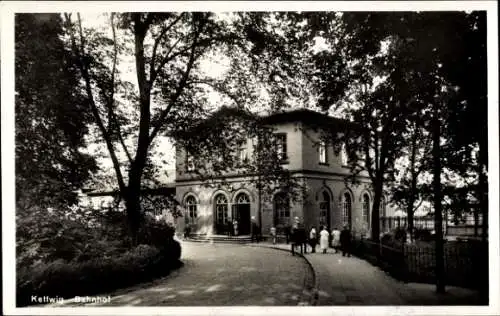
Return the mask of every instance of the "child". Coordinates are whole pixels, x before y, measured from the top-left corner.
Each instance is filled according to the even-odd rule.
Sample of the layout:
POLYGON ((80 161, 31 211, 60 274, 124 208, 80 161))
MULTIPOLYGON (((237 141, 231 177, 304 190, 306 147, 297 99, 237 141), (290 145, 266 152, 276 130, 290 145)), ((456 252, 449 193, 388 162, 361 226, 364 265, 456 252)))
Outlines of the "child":
POLYGON ((276 229, 273 225, 273 227, 271 227, 270 231, 273 243, 274 244, 276 244, 276 229))

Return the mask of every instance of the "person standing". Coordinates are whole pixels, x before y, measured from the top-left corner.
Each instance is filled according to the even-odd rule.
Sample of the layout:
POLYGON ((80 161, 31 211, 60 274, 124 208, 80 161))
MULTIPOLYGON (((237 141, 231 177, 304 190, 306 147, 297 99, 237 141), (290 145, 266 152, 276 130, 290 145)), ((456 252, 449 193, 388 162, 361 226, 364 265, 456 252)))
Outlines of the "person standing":
POLYGON ((313 226, 309 234, 309 245, 310 245, 312 249, 312 253, 315 253, 316 251, 317 237, 317 233, 315 227, 313 226))
MULTIPOLYGON (((294 223, 291 230, 290 240, 291 242, 291 249, 292 255, 295 255, 295 249, 297 245, 298 247, 300 242, 299 218, 297 217, 294 218, 294 223)), ((301 249, 302 251, 302 245, 300 245, 301 249)))
POLYGON ((332 231, 332 246, 334 249, 336 254, 338 252, 340 245, 340 234, 341 234, 337 227, 335 227, 332 231))
POLYGON ((329 246, 329 235, 330 235, 326 227, 327 226, 323 227, 323 228, 320 233, 320 247, 322 251, 324 254, 327 253, 327 250, 329 246))
POLYGON ((351 256, 351 248, 350 250, 351 244, 351 233, 347 226, 344 226, 343 229, 340 234, 340 240, 342 251, 342 255, 345 256, 346 254, 346 252, 349 257, 351 256))
POLYGON ((273 244, 276 244, 276 227, 272 226, 274 227, 271 227, 270 231, 273 244))
POLYGON ((252 216, 251 219, 251 238, 252 242, 258 242, 259 240, 258 231, 259 229, 255 219, 255 216, 252 216))
POLYGON ((234 231, 234 235, 237 236, 238 236, 238 224, 237 220, 234 220, 233 225, 234 231))

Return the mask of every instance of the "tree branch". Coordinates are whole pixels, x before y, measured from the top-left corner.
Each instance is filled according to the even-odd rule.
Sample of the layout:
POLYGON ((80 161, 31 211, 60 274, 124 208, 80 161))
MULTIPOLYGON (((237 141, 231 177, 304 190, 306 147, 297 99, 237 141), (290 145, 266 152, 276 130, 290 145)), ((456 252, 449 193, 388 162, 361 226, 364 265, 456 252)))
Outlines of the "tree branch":
MULTIPOLYGON (((157 49, 162 39, 165 35, 173 26, 179 22, 182 17, 183 17, 184 13, 181 13, 178 18, 174 20, 174 21, 164 28, 162 30, 159 35, 155 40, 153 48, 152 57, 150 63, 150 67, 151 71, 150 76, 150 82, 153 82, 155 78, 154 78, 156 75, 153 76, 153 71, 155 68, 155 64, 157 52, 157 49)), ((176 44, 172 45, 175 46, 176 44)))
POLYGON ((114 23, 114 13, 111 13, 111 24, 113 37, 114 49, 114 53, 112 70, 111 89, 111 94, 109 108, 112 114, 110 117, 110 120, 113 119, 116 125, 119 140, 130 164, 132 161, 132 159, 129 151, 124 141, 119 123, 116 117, 116 114, 113 109, 114 104, 115 82, 115 76, 117 64, 117 57, 118 53, 116 33, 116 29, 114 23))
POLYGON ((424 200, 425 199, 420 199, 420 200, 419 204, 415 207, 413 209, 413 213, 415 213, 417 209, 421 206, 424 200))
POLYGON ((195 53, 197 45, 196 45, 200 34, 202 29, 198 29, 195 35, 194 41, 191 47, 191 51, 188 63, 186 69, 180 82, 176 90, 176 93, 172 96, 170 101, 166 109, 162 111, 161 115, 157 122, 158 122, 154 128, 149 138, 149 143, 151 143, 158 133, 165 120, 171 109, 177 101, 186 85, 186 83, 189 77, 190 72, 194 64, 195 58, 195 53))
MULTIPOLYGON (((82 59, 82 55, 84 55, 84 51, 79 49, 77 46, 75 37, 73 32, 71 30, 70 34, 73 53, 74 53, 78 60, 77 65, 84 79, 86 92, 88 96, 91 109, 97 125, 103 135, 107 147, 111 158, 121 192, 125 192, 125 183, 120 169, 120 165, 113 146, 110 135, 106 129, 100 116, 99 111, 95 102, 91 85, 91 81, 87 66, 82 59)), ((81 37, 80 48, 83 49, 82 43, 84 42, 80 15, 78 13, 78 23, 79 33, 81 37)), ((66 20, 68 25, 72 25, 71 19, 69 14, 65 14, 66 20)))

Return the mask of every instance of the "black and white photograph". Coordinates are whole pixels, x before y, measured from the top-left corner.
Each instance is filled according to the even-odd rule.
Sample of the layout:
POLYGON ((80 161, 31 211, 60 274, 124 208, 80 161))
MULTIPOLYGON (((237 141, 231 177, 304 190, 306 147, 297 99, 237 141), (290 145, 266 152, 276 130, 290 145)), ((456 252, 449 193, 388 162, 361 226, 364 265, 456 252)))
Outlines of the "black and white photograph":
POLYGON ((228 1, 198 2, 43 2, 1 2, 3 313, 9 315, 284 315, 389 315, 500 315, 499 297, 498 38, 497 2, 489 1, 232 2, 228 1))

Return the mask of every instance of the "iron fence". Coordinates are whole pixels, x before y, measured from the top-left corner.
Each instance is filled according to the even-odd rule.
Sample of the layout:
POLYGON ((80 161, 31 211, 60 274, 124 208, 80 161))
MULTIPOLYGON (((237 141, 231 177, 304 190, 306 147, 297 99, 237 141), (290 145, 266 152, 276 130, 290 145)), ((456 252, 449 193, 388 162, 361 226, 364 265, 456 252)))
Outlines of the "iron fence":
MULTIPOLYGON (((483 232, 482 224, 482 220, 481 216, 465 215, 459 220, 454 220, 453 218, 443 219, 443 231, 445 235, 469 237, 477 237, 482 236, 483 232)), ((380 218, 380 232, 388 232, 398 228, 408 228, 408 221, 407 217, 386 216, 380 218)), ((434 230, 434 217, 430 216, 418 216, 413 218, 413 226, 415 230, 426 230, 430 231, 434 230)))
MULTIPOLYGON (((435 283, 436 279, 435 268, 435 244, 419 242, 408 244, 397 242, 392 242, 388 244, 376 243, 366 239, 353 239, 353 254, 374 264, 398 279, 407 282, 435 283)), ((487 243, 478 241, 460 242, 445 242, 444 249, 445 282, 449 285, 471 288, 487 292, 488 284, 488 252, 487 243)))
MULTIPOLYGON (((406 217, 380 217, 380 227, 382 232, 387 232, 397 228, 407 228, 408 224, 408 221, 406 217)), ((434 230, 434 217, 415 217, 413 220, 413 227, 417 229, 423 229, 434 230)), ((447 227, 443 220, 443 230, 447 227)))

